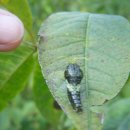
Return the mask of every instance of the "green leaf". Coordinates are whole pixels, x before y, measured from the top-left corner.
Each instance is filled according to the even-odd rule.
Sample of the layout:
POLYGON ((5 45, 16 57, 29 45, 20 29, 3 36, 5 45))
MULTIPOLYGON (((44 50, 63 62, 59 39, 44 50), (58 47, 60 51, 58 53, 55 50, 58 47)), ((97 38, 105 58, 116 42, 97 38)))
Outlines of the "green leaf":
POLYGON ((24 24, 25 27, 30 34, 32 30, 32 16, 30 8, 28 4, 27 0, 9 0, 8 2, 4 3, 2 3, 2 7, 3 6, 13 13, 21 19, 24 24))
POLYGON ((129 77, 121 92, 121 94, 123 97, 127 97, 128 98, 129 97, 130 99, 130 75, 129 77))
POLYGON ((103 130, 129 130, 130 128, 130 108, 129 110, 130 106, 130 98, 126 99, 123 99, 118 101, 114 103, 110 106, 109 105, 107 112, 106 110, 106 115, 104 123, 103 130))
POLYGON ((51 95, 48 89, 44 79, 43 78, 40 67, 38 63, 37 62, 35 68, 34 72, 34 76, 33 80, 34 84, 33 86, 34 98, 35 102, 41 113, 47 120, 48 121, 54 126, 55 126, 55 127, 59 125, 60 118, 62 113, 62 110, 58 110, 54 108, 54 100, 51 95))
POLYGON ((0 0, 0 4, 5 4, 9 2, 9 0, 0 0))
POLYGON ((13 97, 17 94, 24 88, 26 83, 28 80, 30 74, 32 70, 33 66, 34 59, 33 58, 34 49, 29 47, 29 46, 22 44, 17 50, 13 52, 0 53, 0 110, 2 110, 13 97))
POLYGON ((98 118, 98 114, 91 113, 91 107, 101 105, 107 100, 109 100, 116 96, 121 89, 124 85, 128 77, 129 72, 130 68, 130 25, 128 21, 121 16, 105 15, 94 14, 88 13, 72 12, 70 13, 65 12, 61 13, 57 13, 50 16, 44 23, 41 28, 39 33, 40 39, 38 48, 39 52, 39 59, 43 74, 47 82, 49 88, 55 98, 62 107, 67 114, 73 121, 79 130, 93 130, 96 125, 96 130, 100 129, 100 124, 98 118), (67 66, 72 63, 78 64, 83 71, 84 77, 80 84, 81 88, 80 90, 81 96, 81 100, 83 107, 83 112, 79 114, 73 111, 72 107, 68 99, 67 92, 67 83, 64 77, 64 72, 67 66), (96 120, 96 122, 93 121, 96 120))
POLYGON ((119 129, 117 130, 130 130, 130 113, 123 121, 120 125, 119 129))

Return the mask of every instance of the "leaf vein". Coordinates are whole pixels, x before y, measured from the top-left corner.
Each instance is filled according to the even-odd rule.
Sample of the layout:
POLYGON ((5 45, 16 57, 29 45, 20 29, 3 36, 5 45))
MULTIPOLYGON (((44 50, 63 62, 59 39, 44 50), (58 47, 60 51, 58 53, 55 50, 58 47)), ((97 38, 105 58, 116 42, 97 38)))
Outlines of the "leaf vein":
POLYGON ((30 53, 29 54, 18 66, 11 74, 10 72, 10 75, 5 81, 0 88, 0 92, 2 90, 5 85, 10 79, 17 70, 22 66, 33 53, 34 52, 30 53))

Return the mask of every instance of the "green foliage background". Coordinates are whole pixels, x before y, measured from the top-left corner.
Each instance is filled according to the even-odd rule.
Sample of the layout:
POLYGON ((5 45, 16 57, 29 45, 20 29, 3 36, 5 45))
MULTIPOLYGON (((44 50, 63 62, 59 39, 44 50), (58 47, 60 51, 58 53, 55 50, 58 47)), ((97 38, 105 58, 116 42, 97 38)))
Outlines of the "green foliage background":
MULTIPOLYGON (((37 43, 37 33, 40 27, 42 22, 51 14, 56 12, 65 11, 76 11, 97 13, 114 14, 122 15, 123 16, 130 20, 130 7, 129 9, 130 1, 128 0, 74 0, 41 0, 35 1, 37 0, 23 0, 17 1, 19 0, 0 0, 0 7, 8 10, 17 15, 23 22, 26 30, 24 39, 22 44, 16 51, 7 53, 0 53, 0 111, 1 109, 0 118, 0 129, 3 130, 44 130, 42 129, 49 130, 75 130, 75 129, 70 120, 65 116, 63 112, 54 108, 53 104, 54 100, 49 92, 43 79, 37 59, 37 53, 36 49, 37 43), (14 61, 17 61, 18 66, 13 65, 14 61), (23 80, 16 80, 16 77, 21 77, 23 80), (8 69, 10 65, 13 69, 8 69), (17 83, 14 81, 18 81, 17 83), (12 75, 9 74, 12 73, 12 75)), ((130 81, 128 80, 124 88, 115 100, 125 99, 130 97, 130 81)))

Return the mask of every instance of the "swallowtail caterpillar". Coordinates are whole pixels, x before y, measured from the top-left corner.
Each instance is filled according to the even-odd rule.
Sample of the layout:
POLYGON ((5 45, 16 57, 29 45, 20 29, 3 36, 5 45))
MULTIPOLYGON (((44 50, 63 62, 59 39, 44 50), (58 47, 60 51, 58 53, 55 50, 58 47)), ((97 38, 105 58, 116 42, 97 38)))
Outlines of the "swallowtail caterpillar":
POLYGON ((79 66, 80 65, 74 64, 69 64, 66 68, 65 72, 64 73, 65 78, 67 82, 67 91, 69 100, 74 110, 78 113, 78 112, 82 112, 82 106, 80 96, 80 84, 83 77, 83 73, 79 66))

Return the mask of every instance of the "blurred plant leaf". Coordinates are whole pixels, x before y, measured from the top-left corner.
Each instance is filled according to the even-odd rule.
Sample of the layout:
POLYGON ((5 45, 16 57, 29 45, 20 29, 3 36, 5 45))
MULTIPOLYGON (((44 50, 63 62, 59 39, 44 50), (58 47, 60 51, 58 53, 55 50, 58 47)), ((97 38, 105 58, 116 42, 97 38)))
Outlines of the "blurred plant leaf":
POLYGON ((53 103, 54 103, 54 99, 52 97, 50 93, 50 91, 49 91, 44 79, 43 78, 40 67, 37 61, 35 68, 34 75, 33 83, 34 82, 33 90, 34 94, 34 99, 36 103, 36 104, 44 118, 46 118, 48 122, 49 121, 53 126, 57 127, 58 126, 61 115, 63 113, 62 110, 59 110, 55 109, 53 103))
POLYGON ((31 33, 32 29, 32 16, 30 8, 28 4, 27 0, 9 0, 9 1, 5 3, 5 2, 0 3, 3 5, 1 6, 3 6, 13 13, 21 19, 24 24, 25 27, 28 32, 31 33))
POLYGON ((7 112, 1 112, 0 115, 0 125, 2 130, 4 130, 8 129, 8 127, 10 124, 9 119, 8 121, 9 115, 7 112))
POLYGON ((130 128, 130 113, 123 121, 120 125, 119 129, 117 130, 129 130, 130 128))
POLYGON ((5 4, 9 2, 9 0, 0 0, 0 4, 5 4))
POLYGON ((22 44, 17 50, 13 52, 0 53, 0 110, 2 110, 13 97, 17 94, 24 88, 27 81, 32 70, 34 62, 33 56, 34 50, 34 48, 32 48, 29 46, 22 44))
POLYGON ((127 97, 128 98, 129 97, 130 99, 130 74, 129 77, 121 92, 121 94, 123 97, 127 97))
POLYGON ((114 103, 110 106, 109 105, 107 112, 106 110, 106 115, 104 123, 103 130, 129 130, 130 127, 127 126, 130 126, 130 108, 129 110, 130 106, 130 98, 126 99, 123 99, 118 101, 114 103))
POLYGON ((90 112, 90 107, 95 106, 101 105, 107 100, 109 100, 116 96, 121 89, 124 85, 128 77, 130 66, 130 25, 128 21, 121 16, 105 15, 101 15, 95 14, 74 12, 70 13, 63 12, 52 15, 45 21, 41 28, 39 33, 40 37, 40 40, 38 48, 39 52, 39 59, 43 74, 47 82, 49 88, 52 93, 62 108, 72 120, 75 124, 79 130, 86 130, 95 129, 100 130, 101 125, 98 114, 90 112), (73 111, 72 107, 69 102, 67 95, 66 85, 66 81, 64 77, 64 72, 67 65, 73 63, 80 65, 80 66, 84 73, 84 77, 81 83, 81 99, 83 107, 83 112, 79 114, 73 111))

